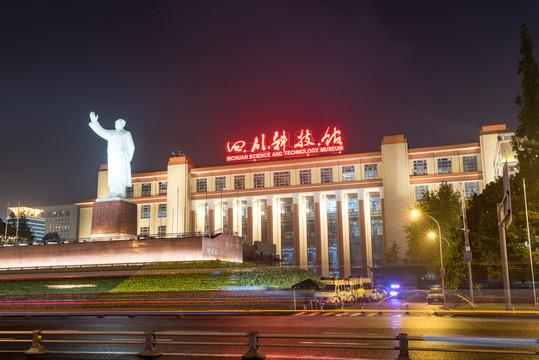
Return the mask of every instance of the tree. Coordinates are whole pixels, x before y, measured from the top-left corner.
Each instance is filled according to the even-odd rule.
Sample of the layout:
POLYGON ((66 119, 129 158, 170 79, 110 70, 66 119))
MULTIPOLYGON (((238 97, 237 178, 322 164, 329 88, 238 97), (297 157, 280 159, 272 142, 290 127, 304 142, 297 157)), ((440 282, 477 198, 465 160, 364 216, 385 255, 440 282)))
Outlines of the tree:
POLYGON ((393 242, 391 246, 385 254, 384 257, 384 262, 386 265, 395 266, 399 264, 400 263, 400 259, 398 255, 398 251, 400 247, 395 243, 397 242, 393 242))
POLYGON ((5 238, 6 234, 6 226, 8 227, 7 230, 7 235, 8 237, 16 235, 15 234, 15 230, 11 224, 6 224, 1 218, 0 220, 0 238, 4 239, 5 242, 4 236, 5 238))
POLYGON ((518 65, 518 69, 517 73, 522 76, 521 88, 522 93, 517 95, 515 102, 520 108, 518 116, 518 123, 513 140, 513 148, 517 156, 519 171, 523 176, 527 177, 531 174, 536 174, 539 164, 539 66, 533 55, 534 45, 528 31, 526 24, 521 25, 520 37, 521 39, 520 52, 522 57, 518 65))
POLYGON ((43 238, 44 243, 45 242, 50 241, 57 242, 61 240, 61 239, 58 233, 56 232, 50 232, 46 234, 45 234, 43 238))
POLYGON ((529 250, 527 250, 527 237, 522 179, 525 179, 527 196, 532 249, 534 249, 537 257, 539 257, 539 146, 539 66, 533 54, 534 46, 526 24, 522 24, 520 32, 520 48, 521 58, 518 64, 518 74, 522 75, 521 88, 521 94, 517 95, 515 102, 520 108, 518 116, 518 123, 513 140, 513 148, 517 156, 519 171, 511 183, 513 206, 513 225, 508 230, 508 235, 513 241, 508 243, 508 247, 514 247, 526 260, 521 260, 529 265, 529 250))
POLYGON ((28 242, 32 241, 35 237, 32 231, 29 227, 27 223, 26 217, 21 216, 25 214, 19 214, 18 227, 18 241, 21 242, 28 242))
MULTIPOLYGON (((414 265, 425 265, 433 270, 439 270, 440 264, 438 233, 438 227, 434 221, 425 216, 415 220, 411 220, 410 225, 405 226, 408 247, 406 253, 406 259, 409 264, 414 265), (428 235, 429 232, 434 232, 436 241, 429 240, 428 235)), ((444 182, 440 186, 439 190, 426 192, 422 199, 415 204, 420 213, 432 216, 440 225, 442 236, 450 242, 453 240, 449 238, 453 233, 449 229, 461 227, 460 195, 452 190, 451 186, 444 182)), ((444 245, 446 240, 442 240, 444 245)))

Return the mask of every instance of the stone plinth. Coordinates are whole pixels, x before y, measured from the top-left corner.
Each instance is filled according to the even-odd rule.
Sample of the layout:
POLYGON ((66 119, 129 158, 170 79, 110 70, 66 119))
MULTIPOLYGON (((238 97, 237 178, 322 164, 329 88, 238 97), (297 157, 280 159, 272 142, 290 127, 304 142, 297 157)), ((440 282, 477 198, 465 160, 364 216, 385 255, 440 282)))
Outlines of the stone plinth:
POLYGON ((105 199, 98 199, 94 205, 92 213, 92 221, 91 238, 94 240, 106 240, 131 239, 137 236, 137 206, 134 202, 120 198, 109 198, 105 199))

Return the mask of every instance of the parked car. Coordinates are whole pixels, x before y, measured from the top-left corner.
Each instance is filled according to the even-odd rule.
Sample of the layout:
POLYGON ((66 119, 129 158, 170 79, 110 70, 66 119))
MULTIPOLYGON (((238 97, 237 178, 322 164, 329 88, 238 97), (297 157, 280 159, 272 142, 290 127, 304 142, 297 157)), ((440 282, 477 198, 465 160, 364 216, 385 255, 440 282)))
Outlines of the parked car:
POLYGON ((390 297, 395 298, 402 299, 403 297, 403 295, 400 284, 391 284, 389 288, 389 293, 390 297))
POLYGON ((427 301, 429 305, 430 304, 434 302, 439 302, 443 304, 444 302, 444 296, 443 289, 439 286, 441 285, 435 285, 437 286, 432 286, 429 290, 427 297, 427 301))
POLYGON ((373 301, 377 302, 382 300, 388 297, 387 291, 381 288, 377 288, 373 290, 373 301))

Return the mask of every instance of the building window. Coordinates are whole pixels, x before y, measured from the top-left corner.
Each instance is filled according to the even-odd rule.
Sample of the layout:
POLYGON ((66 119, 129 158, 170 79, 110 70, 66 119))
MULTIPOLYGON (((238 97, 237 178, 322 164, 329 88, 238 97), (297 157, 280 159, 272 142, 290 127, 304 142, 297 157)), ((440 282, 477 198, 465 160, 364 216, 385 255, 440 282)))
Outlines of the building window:
POLYGON ((372 255, 374 263, 378 263, 383 262, 384 253, 383 244, 383 227, 382 218, 381 203, 381 199, 378 194, 373 194, 370 198, 371 202, 370 206, 371 226, 372 255))
POLYGON ((290 172, 288 171, 284 171, 280 172, 275 172, 274 175, 274 187, 286 186, 290 186, 290 172))
POLYGON ((141 187, 141 196, 151 196, 151 183, 143 183, 141 187))
POLYGON ((146 219, 150 218, 150 205, 142 205, 141 208, 141 219, 146 219))
POLYGON ((463 159, 463 171, 466 172, 473 172, 478 171, 477 160, 477 156, 473 155, 475 156, 464 156, 463 159))
POLYGON ((215 191, 222 191, 226 190, 226 179, 223 175, 222 177, 216 177, 215 180, 215 191))
POLYGON ((427 175, 427 160, 414 160, 413 163, 413 175, 417 176, 420 175, 427 175))
POLYGON ((196 191, 197 193, 206 192, 207 190, 207 180, 206 178, 196 179, 196 191))
POLYGON ((377 164, 366 164, 365 167, 365 179, 376 179, 378 178, 377 171, 377 164))
POLYGON ((348 202, 349 236, 350 257, 351 273, 352 276, 361 276, 361 250, 360 231, 359 204, 357 194, 348 194, 347 197, 348 202))
POLYGON ((149 228, 148 226, 144 226, 140 228, 140 235, 147 236, 149 235, 149 228))
POLYGON ((245 175, 235 175, 234 178, 234 189, 237 190, 241 189, 245 189, 245 175))
POLYGON ((265 174, 263 173, 256 173, 258 174, 254 174, 254 188, 264 188, 265 186, 265 174))
POLYGON ((479 182, 466 182, 465 185, 465 195, 467 199, 474 195, 479 193, 479 182))
POLYGON ((311 171, 310 169, 306 169, 304 170, 300 170, 299 174, 300 178, 300 184, 303 185, 307 184, 311 184, 311 171))
POLYGON ((307 261, 308 269, 312 271, 316 270, 316 239, 315 235, 316 231, 315 217, 315 213, 314 196, 306 196, 304 204, 305 204, 305 227, 306 231, 307 251, 307 261))
POLYGON ((293 198, 284 198, 279 200, 280 211, 281 229, 281 261, 282 266, 295 266, 294 256, 295 248, 293 218, 294 220, 293 211, 293 198))
POLYGON ((333 182, 333 169, 331 168, 322 168, 320 169, 321 173, 321 182, 324 183, 329 183, 333 182))
POLYGON ((420 185, 415 187, 415 200, 416 202, 421 200, 425 194, 426 193, 428 192, 428 185, 420 185))
POLYGON ((162 203, 158 205, 158 216, 159 218, 163 218, 167 216, 167 205, 166 203, 162 203))
POLYGON ((452 173, 452 162, 450 158, 439 158, 438 161, 438 174, 445 174, 452 173))
POLYGON ((166 225, 162 225, 158 226, 158 237, 162 238, 166 236, 166 225))
POLYGON ((126 198, 133 198, 133 192, 134 194, 133 185, 126 187, 126 198))
POLYGON ((338 252, 339 246, 337 232, 337 210, 336 197, 333 195, 327 195, 326 198, 327 229, 328 249, 329 276, 340 276, 339 269, 338 252))
POLYGON ((167 182, 159 182, 159 195, 166 195, 167 193, 167 182))
POLYGON ((351 166, 343 166, 342 169, 342 180, 345 181, 354 181, 355 179, 355 169, 353 165, 351 166))

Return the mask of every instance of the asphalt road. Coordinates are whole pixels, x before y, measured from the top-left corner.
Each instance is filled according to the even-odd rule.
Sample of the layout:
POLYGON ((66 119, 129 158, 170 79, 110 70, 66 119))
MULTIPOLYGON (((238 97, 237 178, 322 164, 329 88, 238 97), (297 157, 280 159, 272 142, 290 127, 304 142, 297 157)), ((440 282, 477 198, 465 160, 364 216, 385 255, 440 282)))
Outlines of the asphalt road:
MULTIPOLYGON (((364 314, 356 312, 303 312, 287 315, 227 315, 214 316, 188 315, 181 318, 170 316, 139 316, 132 318, 125 316, 114 316, 99 318, 91 316, 83 317, 71 316, 66 318, 54 317, 4 317, 0 319, 0 331, 29 330, 40 329, 51 330, 106 331, 145 331, 151 329, 158 331, 224 332, 245 332, 255 330, 262 334, 302 334, 390 336, 406 333, 410 336, 431 336, 448 337, 456 341, 465 336, 475 337, 478 342, 472 345, 484 352, 498 349, 503 338, 535 338, 536 343, 522 350, 539 351, 539 320, 535 318, 493 317, 476 318, 440 316, 426 313, 405 315, 388 312, 380 315, 375 312, 364 314)), ((248 346, 190 345, 166 345, 171 342, 231 342, 248 343, 246 338, 203 337, 199 335, 192 337, 177 337, 165 335, 156 337, 160 343, 156 346, 163 354, 162 359, 239 359, 247 350, 248 346)), ((260 338, 260 350, 270 359, 312 359, 333 360, 356 359, 396 359, 398 351, 386 351, 347 349, 323 349, 301 348, 297 346, 285 347, 270 347, 263 344, 292 344, 292 340, 260 338)), ((44 335, 44 343, 50 354, 39 355, 39 359, 74 359, 87 360, 110 359, 138 359, 136 354, 144 348, 142 344, 125 345, 103 344, 62 344, 46 342, 56 337, 44 335), (61 355, 55 351, 69 352, 61 355)), ((416 360, 437 359, 472 359, 476 360, 491 359, 522 359, 539 358, 539 356, 528 356, 410 351, 411 357, 416 360)), ((343 346, 398 346, 396 341, 361 340, 297 339, 293 343, 301 345, 339 344, 343 346)), ((24 355, 12 350, 29 348, 31 343, 17 343, 9 341, 0 343, 0 359, 5 360, 27 359, 24 355)), ((439 341, 410 341, 410 347, 453 347, 468 348, 472 344, 439 341)), ((143 336, 135 335, 100 335, 92 338, 102 340, 115 340, 119 339, 142 340, 143 336)), ((20 339, 28 336, 1 334, 2 338, 20 339)))

